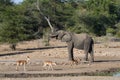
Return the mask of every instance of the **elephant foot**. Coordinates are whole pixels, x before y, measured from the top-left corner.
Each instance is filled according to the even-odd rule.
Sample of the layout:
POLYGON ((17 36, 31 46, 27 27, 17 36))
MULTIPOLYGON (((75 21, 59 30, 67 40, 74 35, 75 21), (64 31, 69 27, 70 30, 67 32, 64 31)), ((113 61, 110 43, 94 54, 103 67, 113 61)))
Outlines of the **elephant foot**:
POLYGON ((84 58, 84 61, 88 61, 88 58, 84 58))
POLYGON ((68 61, 76 61, 73 59, 69 58, 68 61))
POLYGON ((94 59, 93 59, 89 61, 92 62, 90 63, 94 62, 94 59))

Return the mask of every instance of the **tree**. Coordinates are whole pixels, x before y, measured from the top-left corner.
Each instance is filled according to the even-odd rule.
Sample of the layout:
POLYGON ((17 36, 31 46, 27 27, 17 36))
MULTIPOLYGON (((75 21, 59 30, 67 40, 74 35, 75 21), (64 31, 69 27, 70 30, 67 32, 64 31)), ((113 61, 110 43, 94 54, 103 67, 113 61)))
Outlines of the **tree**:
POLYGON ((81 22, 85 24, 87 29, 89 30, 89 32, 93 33, 99 36, 104 35, 106 35, 106 29, 111 27, 114 28, 113 26, 115 25, 117 17, 116 13, 115 13, 117 8, 116 7, 115 8, 116 4, 113 0, 90 0, 88 1, 87 1, 83 8, 85 9, 85 12, 81 15, 79 17, 81 22))
POLYGON ((38 19, 32 12, 31 8, 24 5, 14 5, 14 4, 10 6, 8 5, 6 5, 5 10, 3 7, 3 10, 0 15, 1 15, 0 28, 1 32, 0 33, 0 41, 3 42, 7 42, 14 45, 15 44, 20 41, 32 39, 34 38, 33 33, 37 30, 37 26, 39 23, 37 19, 38 19))

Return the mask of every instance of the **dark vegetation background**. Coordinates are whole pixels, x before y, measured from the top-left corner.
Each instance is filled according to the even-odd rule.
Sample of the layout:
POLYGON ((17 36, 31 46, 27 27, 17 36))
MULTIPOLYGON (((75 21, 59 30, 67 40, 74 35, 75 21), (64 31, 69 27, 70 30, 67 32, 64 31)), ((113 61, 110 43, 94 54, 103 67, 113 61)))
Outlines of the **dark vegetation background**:
MULTIPOLYGON (((120 1, 118 0, 39 0, 39 6, 41 10, 41 11, 45 16, 49 17, 51 23, 57 30, 61 29, 77 33, 85 32, 91 34, 89 35, 98 36, 103 36, 108 35, 118 37, 120 37, 120 1)), ((13 3, 11 0, 0 0, 0 41, 1 43, 5 42, 10 43, 16 43, 20 41, 29 40, 37 38, 41 38, 44 36, 48 35, 50 32, 50 30, 49 26, 47 22, 42 15, 41 16, 38 10, 37 11, 36 4, 37 0, 24 0, 22 3, 18 4, 13 3)))

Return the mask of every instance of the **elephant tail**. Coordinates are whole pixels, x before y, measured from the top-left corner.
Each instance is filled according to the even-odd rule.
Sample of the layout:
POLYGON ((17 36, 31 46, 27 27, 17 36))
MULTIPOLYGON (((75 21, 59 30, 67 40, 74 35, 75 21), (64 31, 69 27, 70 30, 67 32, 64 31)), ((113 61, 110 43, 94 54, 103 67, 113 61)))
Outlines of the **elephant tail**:
POLYGON ((94 48, 94 40, 92 38, 91 45, 92 43, 92 48, 94 48))

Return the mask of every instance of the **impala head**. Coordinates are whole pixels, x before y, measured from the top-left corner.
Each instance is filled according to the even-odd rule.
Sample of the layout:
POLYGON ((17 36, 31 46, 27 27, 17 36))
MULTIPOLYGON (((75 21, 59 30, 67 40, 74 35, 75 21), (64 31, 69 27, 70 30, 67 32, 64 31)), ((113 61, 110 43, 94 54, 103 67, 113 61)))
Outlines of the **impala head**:
POLYGON ((27 62, 30 61, 30 58, 31 57, 27 56, 27 62))

